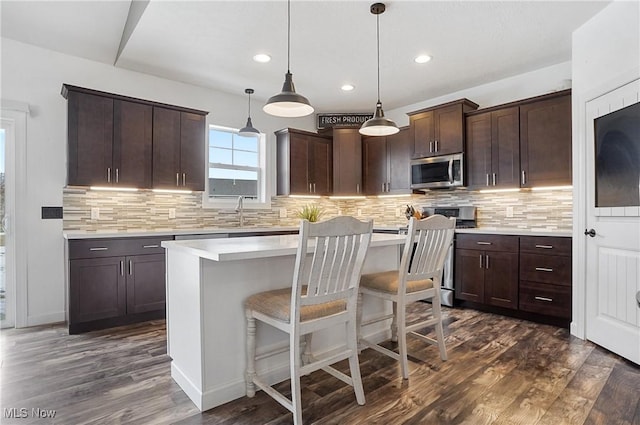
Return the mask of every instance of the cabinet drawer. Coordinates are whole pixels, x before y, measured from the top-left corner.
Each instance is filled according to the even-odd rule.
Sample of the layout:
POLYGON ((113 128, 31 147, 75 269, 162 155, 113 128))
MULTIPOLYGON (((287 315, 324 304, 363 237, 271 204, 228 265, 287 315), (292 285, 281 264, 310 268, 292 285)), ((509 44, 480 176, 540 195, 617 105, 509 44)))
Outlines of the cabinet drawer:
POLYGON ((554 255, 571 256, 572 239, 568 237, 555 237, 533 236, 524 236, 520 238, 520 253, 529 253, 547 255, 554 255))
POLYGON ((520 281, 519 309, 525 311, 553 316, 569 319, 571 318, 571 287, 560 286, 526 281, 520 281))
POLYGON ((161 246, 162 240, 172 240, 172 237, 155 237, 151 238, 128 238, 106 239, 95 239, 69 240, 69 259, 98 258, 120 256, 148 254, 161 254, 165 251, 161 246))
POLYGON ((554 284, 567 286, 571 286, 571 257, 551 256, 547 255, 527 254, 521 254, 520 259, 520 279, 530 281, 554 284))
POLYGON ((518 237, 516 236, 490 235, 484 234, 456 234, 456 247, 462 249, 471 249, 489 251, 495 251, 518 252, 518 237))

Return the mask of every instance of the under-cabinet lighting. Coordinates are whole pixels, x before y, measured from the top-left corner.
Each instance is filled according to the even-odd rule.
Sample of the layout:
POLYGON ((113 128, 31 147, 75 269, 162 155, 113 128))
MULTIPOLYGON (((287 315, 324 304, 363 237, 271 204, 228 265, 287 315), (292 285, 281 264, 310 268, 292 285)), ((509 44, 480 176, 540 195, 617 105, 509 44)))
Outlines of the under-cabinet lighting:
POLYGON ((390 194, 386 195, 377 195, 377 198, 395 198, 406 197, 410 197, 413 195, 409 194, 390 194))
POLYGON ((319 195, 289 195, 290 198, 310 199, 319 199, 322 197, 319 195))
POLYGON ((556 186, 536 187, 532 187, 531 190, 534 191, 554 190, 559 190, 572 189, 572 187, 571 185, 567 185, 565 186, 556 186))
POLYGON ((122 191, 133 192, 137 192, 138 190, 137 188, 123 187, 110 187, 92 186, 88 189, 96 191, 122 191))
POLYGON ((509 188, 507 189, 485 189, 478 191, 481 193, 497 193, 514 192, 518 192, 522 189, 518 188, 509 188))
POLYGON ((193 191, 189 190, 169 189, 152 189, 152 192, 159 193, 165 193, 184 194, 191 194, 192 192, 193 191))
POLYGON ((345 195, 343 196, 338 195, 334 196, 329 196, 329 199, 336 200, 357 200, 366 199, 366 197, 362 195, 355 195, 351 196, 345 195))

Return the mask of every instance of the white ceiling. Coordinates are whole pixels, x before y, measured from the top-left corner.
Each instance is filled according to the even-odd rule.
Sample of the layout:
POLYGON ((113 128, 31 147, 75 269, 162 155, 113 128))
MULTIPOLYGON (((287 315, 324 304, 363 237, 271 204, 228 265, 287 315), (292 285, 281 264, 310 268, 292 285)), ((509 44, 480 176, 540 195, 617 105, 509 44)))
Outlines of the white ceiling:
MULTIPOLYGON (((130 9, 131 1, 21 1, 1 0, 1 33, 4 37, 112 65, 244 96, 244 88, 255 88, 254 98, 265 100, 280 91, 287 65, 287 3, 283 1, 149 1, 118 58, 118 52, 130 9), (251 59, 255 53, 268 53, 273 59, 269 64, 258 64, 251 59)), ((387 11, 380 16, 381 101, 387 110, 570 60, 572 32, 607 5, 609 1, 394 1, 386 1, 387 11), (420 52, 434 56, 431 62, 419 65, 412 60, 420 52)), ((291 67, 297 91, 307 97, 318 112, 373 111, 376 99, 376 17, 368 11, 373 1, 316 1, 292 0, 291 5, 291 67), (354 84, 357 89, 348 93, 340 91, 340 86, 347 82, 354 84)))

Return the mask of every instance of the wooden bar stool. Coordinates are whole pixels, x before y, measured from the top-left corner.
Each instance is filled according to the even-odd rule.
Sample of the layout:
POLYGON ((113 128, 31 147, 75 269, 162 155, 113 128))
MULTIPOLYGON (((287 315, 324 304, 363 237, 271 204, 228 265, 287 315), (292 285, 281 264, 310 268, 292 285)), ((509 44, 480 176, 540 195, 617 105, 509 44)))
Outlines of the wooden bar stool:
POLYGON ((453 240, 455 225, 455 218, 447 218, 441 215, 435 215, 419 221, 414 216, 410 219, 407 238, 404 248, 399 269, 365 275, 361 276, 359 305, 363 294, 393 302, 393 314, 372 319, 365 323, 361 323, 362 308, 358 308, 358 322, 363 326, 392 318, 391 329, 393 340, 398 339, 399 353, 395 352, 364 339, 360 339, 360 344, 373 349, 400 361, 403 378, 408 379, 409 374, 408 367, 406 337, 408 333, 418 337, 424 341, 438 346, 442 360, 446 360, 447 356, 443 332, 441 313, 440 288, 444 264, 448 249, 453 240), (419 300, 430 300, 432 305, 428 316, 416 323, 406 325, 406 305, 419 300), (415 331, 428 326, 435 326, 437 341, 415 331))
POLYGON ((294 271, 292 288, 267 291, 253 295, 245 301, 247 324, 247 363, 246 374, 247 396, 253 397, 257 386, 293 413, 294 424, 302 424, 300 377, 318 369, 322 369, 348 384, 353 386, 358 404, 363 405, 365 401, 358 361, 356 314, 359 282, 366 254, 371 238, 373 221, 363 222, 351 217, 341 216, 319 223, 311 223, 306 220, 301 221, 299 242, 294 271), (291 391, 291 400, 260 379, 255 369, 256 351, 256 319, 261 321, 289 334, 289 344, 291 391), (301 360, 301 344, 304 339, 307 351, 311 332, 343 324, 346 328, 346 347, 339 352, 317 359, 312 356, 305 356, 305 365, 301 360), (329 365, 349 358, 350 377, 329 365))

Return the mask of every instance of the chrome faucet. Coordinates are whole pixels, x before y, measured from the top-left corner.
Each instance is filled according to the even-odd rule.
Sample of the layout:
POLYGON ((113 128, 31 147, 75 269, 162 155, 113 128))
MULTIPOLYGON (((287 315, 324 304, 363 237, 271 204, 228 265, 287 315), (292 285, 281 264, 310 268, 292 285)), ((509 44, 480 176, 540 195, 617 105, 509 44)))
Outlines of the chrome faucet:
POLYGON ((239 226, 242 227, 244 226, 243 206, 243 196, 239 196, 237 202, 236 209, 235 207, 235 212, 239 213, 239 226))

